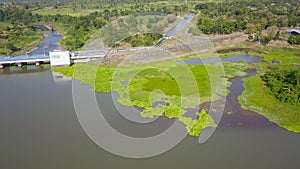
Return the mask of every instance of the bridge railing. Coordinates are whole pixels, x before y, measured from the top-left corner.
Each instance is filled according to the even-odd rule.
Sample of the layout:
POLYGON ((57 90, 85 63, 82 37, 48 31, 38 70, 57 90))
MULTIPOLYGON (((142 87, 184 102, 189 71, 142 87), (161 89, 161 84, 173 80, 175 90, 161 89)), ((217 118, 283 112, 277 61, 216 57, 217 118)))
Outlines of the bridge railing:
POLYGON ((23 60, 38 59, 47 59, 50 57, 47 55, 39 54, 37 55, 23 55, 11 57, 0 57, 0 61, 12 61, 23 60))

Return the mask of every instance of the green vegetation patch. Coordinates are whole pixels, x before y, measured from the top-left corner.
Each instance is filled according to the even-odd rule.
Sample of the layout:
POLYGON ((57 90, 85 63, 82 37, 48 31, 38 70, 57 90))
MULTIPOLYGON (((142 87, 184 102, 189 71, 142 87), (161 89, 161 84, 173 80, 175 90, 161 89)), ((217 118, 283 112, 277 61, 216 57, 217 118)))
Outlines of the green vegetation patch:
POLYGON ((260 32, 266 28, 270 28, 275 26, 279 28, 282 27, 295 27, 299 26, 299 11, 296 2, 292 1, 288 3, 284 1, 277 1, 274 3, 268 0, 262 1, 242 1, 244 0, 238 2, 234 1, 225 2, 221 5, 218 3, 207 3, 199 4, 195 5, 195 9, 201 11, 201 18, 199 18, 197 25, 205 34, 229 34, 233 32, 241 31, 245 31, 251 35, 249 39, 253 39, 252 34, 256 34, 254 39, 257 40, 266 42, 270 41, 271 38, 278 39, 280 35, 276 34, 277 30, 272 33, 272 34, 265 36, 260 32))
MULTIPOLYGON (((244 85, 245 89, 239 99, 243 108, 251 110, 263 115, 273 122, 291 131, 300 132, 299 120, 300 121, 299 106, 279 101, 260 77, 268 70, 280 70, 295 67, 300 63, 299 50, 282 48, 269 48, 262 56, 265 62, 249 65, 244 62, 232 63, 228 62, 218 63, 212 63, 204 65, 188 65, 182 64, 175 60, 130 66, 118 67, 112 67, 98 66, 91 64, 79 64, 64 68, 55 68, 53 70, 75 78, 86 84, 90 84, 97 92, 108 92, 115 91, 119 93, 118 102, 126 106, 136 106, 142 108, 141 117, 153 118, 159 116, 165 116, 169 118, 177 118, 186 125, 186 128, 190 135, 197 135, 198 129, 203 127, 203 122, 196 122, 195 120, 185 116, 186 108, 194 108, 198 105, 204 102, 218 100, 220 95, 225 97, 229 92, 226 88, 219 87, 225 83, 225 87, 230 85, 229 78, 246 75, 246 69, 255 67, 258 71, 259 75, 244 79, 244 85), (278 60, 279 64, 272 63, 273 60, 278 60), (224 72, 220 71, 220 67, 224 67, 224 72), (194 130, 192 126, 198 126, 194 130), (91 73, 95 76, 87 75, 91 73), (189 79, 189 76, 193 78, 193 80, 189 79)), ((206 123, 204 126, 213 126, 212 123, 206 123)), ((202 56, 206 58, 212 57, 207 54, 202 56)), ((184 59, 194 58, 191 56, 184 59)))
POLYGON ((153 46, 161 37, 162 39, 162 35, 161 34, 153 33, 145 33, 141 34, 137 34, 133 36, 128 37, 121 41, 121 42, 125 42, 130 44, 132 47, 149 46, 153 46))
POLYGON ((288 40, 289 43, 295 45, 300 45, 300 35, 296 35, 298 36, 290 36, 288 40))
POLYGON ((264 116, 270 120, 270 121, 274 122, 280 126, 294 132, 300 132, 300 127, 299 123, 300 119, 300 110, 299 106, 281 102, 273 95, 268 87, 264 83, 260 76, 256 75, 248 78, 243 79, 245 89, 240 97, 238 98, 243 108, 254 111, 264 116))
POLYGON ((5 54, 16 55, 22 53, 30 52, 30 50, 40 42, 44 37, 42 31, 39 30, 35 28, 29 26, 25 26, 15 25, 13 26, 8 26, 4 28, 0 28, 0 39, 2 39, 0 42, 0 55, 7 55, 5 54))
MULTIPOLYGON (((116 91, 120 96, 118 102, 126 106, 136 106, 142 108, 141 117, 153 118, 159 116, 164 116, 170 118, 177 118, 186 125, 187 132, 193 136, 198 136, 203 128, 216 126, 212 117, 203 110, 197 114, 199 119, 193 119, 185 116, 186 108, 195 108, 200 104, 207 101, 213 101, 219 99, 221 95, 225 96, 227 93, 225 81, 228 79, 223 76, 222 71, 217 71, 221 68, 219 64, 199 65, 188 65, 182 64, 176 61, 167 61, 130 66, 118 67, 111 67, 89 63, 90 64, 77 64, 70 67, 56 68, 52 68, 52 70, 74 78, 81 81, 82 84, 87 84, 91 85, 93 89, 99 92, 107 92, 116 91), (225 89, 221 90, 224 83, 225 89), (208 69, 213 70, 209 73, 208 69)), ((234 70, 236 68, 228 66, 228 70, 230 69, 234 70)))
POLYGON ((205 110, 203 110, 197 113, 198 118, 195 120, 191 119, 193 118, 184 117, 180 117, 179 120, 186 125, 186 130, 188 131, 189 135, 194 136, 199 136, 202 130, 207 127, 217 127, 217 126, 214 121, 212 117, 207 114, 205 110))
POLYGON ((299 55, 300 51, 299 49, 285 48, 280 48, 264 47, 264 54, 255 54, 263 57, 264 62, 258 63, 253 66, 257 69, 258 75, 243 79, 245 89, 242 94, 238 99, 244 109, 252 110, 266 117, 266 118, 282 127, 295 132, 300 132, 300 127, 299 123, 300 119, 300 109, 298 105, 293 104, 284 101, 277 100, 276 95, 280 94, 285 96, 289 96, 288 88, 285 87, 291 87, 287 79, 292 78, 294 82, 298 78, 294 77, 285 78, 285 75, 288 75, 291 69, 299 69, 300 58, 299 55), (267 81, 269 81, 269 88, 268 86, 267 81), (276 61, 279 63, 272 63, 276 61))
POLYGON ((296 105, 300 105, 300 69, 296 70, 281 70, 271 71, 264 74, 261 78, 266 84, 266 85, 270 90, 271 92, 279 101, 288 103, 296 105))
MULTIPOLYGON (((300 56, 299 58, 300 49, 286 48, 269 48, 271 49, 266 49, 266 53, 260 55, 263 57, 264 61, 267 61, 268 63, 272 63, 272 61, 276 60, 280 62, 280 64, 276 66, 278 67, 283 66, 283 67, 290 66, 300 65, 300 56)), ((273 66, 275 66, 274 63, 273 66)))

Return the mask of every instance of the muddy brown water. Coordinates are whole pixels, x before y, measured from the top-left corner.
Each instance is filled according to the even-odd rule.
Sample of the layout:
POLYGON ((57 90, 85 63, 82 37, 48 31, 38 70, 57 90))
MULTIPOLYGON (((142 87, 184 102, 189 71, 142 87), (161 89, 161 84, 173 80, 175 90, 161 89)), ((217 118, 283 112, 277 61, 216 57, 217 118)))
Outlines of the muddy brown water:
MULTIPOLYGON (((249 69, 245 72, 248 74, 244 76, 231 78, 232 85, 228 88, 230 92, 225 98, 225 105, 223 113, 222 120, 219 124, 219 127, 232 128, 258 128, 265 127, 269 128, 274 127, 279 127, 274 123, 270 122, 267 118, 252 111, 243 109, 240 104, 238 100, 238 98, 242 93, 244 89, 243 84, 243 78, 245 78, 256 75, 257 74, 255 69, 249 69)), ((210 110, 211 103, 209 102, 208 102, 201 105, 200 104, 200 108, 206 108, 204 109, 210 110)), ((222 101, 218 100, 216 104, 222 104, 222 101)))
MULTIPOLYGON (((157 168, 192 169, 196 168, 201 169, 280 169, 284 168, 299 169, 300 145, 300 134, 290 132, 273 124, 269 124, 265 118, 255 113, 242 110, 235 99, 243 90, 241 81, 242 77, 232 79, 233 84, 231 93, 227 98, 228 102, 226 104, 227 110, 233 112, 230 116, 224 114, 220 124, 210 139, 203 144, 199 144, 197 138, 187 136, 181 143, 171 150, 161 155, 145 159, 132 159, 115 156, 94 144, 81 127, 75 112, 72 97, 72 80, 62 76, 55 75, 47 68, 34 71, 30 69, 18 70, 6 68, 0 71, 0 169, 81 169, 86 168, 90 169, 107 168, 141 168, 150 169, 157 168)), ((173 122, 163 118, 148 124, 139 124, 131 122, 118 113, 113 103, 110 93, 96 93, 98 103, 105 117, 114 128, 125 134, 143 137, 154 135, 163 131, 173 122)), ((89 85, 82 85, 82 91, 91 92, 89 85)), ((76 79, 73 83, 79 83, 76 79)))

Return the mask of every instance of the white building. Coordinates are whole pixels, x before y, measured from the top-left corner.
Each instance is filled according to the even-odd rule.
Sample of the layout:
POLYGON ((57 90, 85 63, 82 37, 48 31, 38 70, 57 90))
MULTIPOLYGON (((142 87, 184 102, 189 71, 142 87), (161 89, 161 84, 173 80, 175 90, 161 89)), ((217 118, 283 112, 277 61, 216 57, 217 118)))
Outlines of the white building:
POLYGON ((54 52, 49 52, 50 60, 51 67, 60 66, 69 66, 71 63, 70 52, 68 51, 52 51, 54 52))

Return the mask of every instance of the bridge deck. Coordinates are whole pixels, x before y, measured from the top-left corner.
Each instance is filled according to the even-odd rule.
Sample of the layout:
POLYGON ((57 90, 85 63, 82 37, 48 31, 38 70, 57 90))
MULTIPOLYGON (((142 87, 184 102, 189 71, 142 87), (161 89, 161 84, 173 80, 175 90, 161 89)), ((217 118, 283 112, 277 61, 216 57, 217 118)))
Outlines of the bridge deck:
MULTIPOLYGON (((0 68, 3 68, 4 66, 11 65, 15 65, 22 66, 22 64, 34 64, 38 65, 41 63, 50 63, 51 61, 50 56, 46 55, 20 55, 22 56, 10 57, 0 57, 0 68)), ((74 61, 85 61, 87 62, 92 59, 102 58, 106 56, 107 52, 105 51, 77 51, 79 52, 74 52, 72 56, 70 56, 71 62, 72 60, 74 64, 74 61)))
POLYGON ((28 59, 12 60, 3 60, 1 61, 0 59, 0 64, 12 64, 25 63, 29 63, 44 62, 50 62, 50 58, 39 58, 41 59, 37 58, 39 59, 33 58, 35 59, 28 59))

